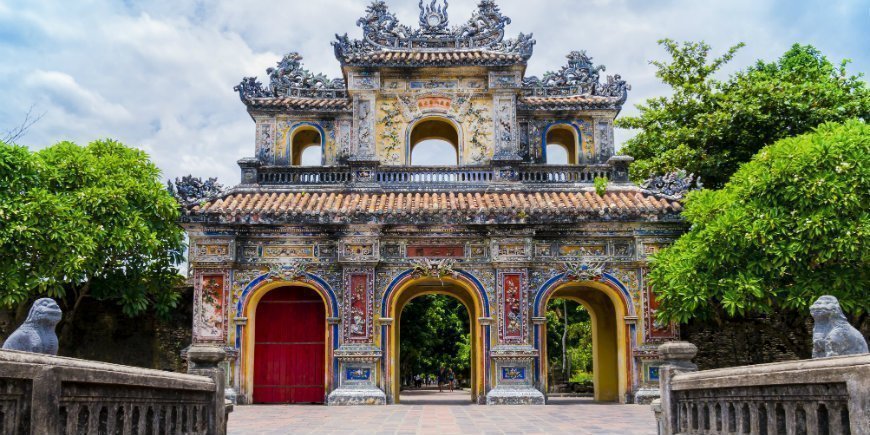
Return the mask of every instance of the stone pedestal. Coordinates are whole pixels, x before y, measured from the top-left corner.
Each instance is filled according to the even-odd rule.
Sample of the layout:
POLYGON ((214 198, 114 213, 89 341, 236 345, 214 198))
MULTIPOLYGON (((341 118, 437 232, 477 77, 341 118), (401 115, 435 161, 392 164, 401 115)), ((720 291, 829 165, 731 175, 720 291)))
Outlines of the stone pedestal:
POLYGON ((655 400, 660 398, 661 393, 659 388, 645 387, 641 387, 635 392, 634 397, 634 404, 651 404, 655 400))
POLYGON ((194 344, 187 350, 188 366, 188 373, 209 377, 214 381, 216 390, 210 405, 214 411, 214 422, 209 427, 219 428, 222 429, 222 433, 226 433, 226 424, 228 413, 232 411, 232 404, 227 404, 225 400, 225 375, 224 370, 221 366, 226 357, 226 352, 222 347, 214 345, 194 344))
POLYGON ((339 361, 339 386, 328 395, 327 402, 328 406, 379 405, 386 405, 386 395, 376 384, 377 364, 382 356, 381 350, 369 345, 345 345, 338 349, 335 354, 339 361))
POLYGON ((491 352, 492 362, 495 368, 496 376, 496 385, 486 396, 486 405, 545 405, 545 397, 534 385, 533 381, 534 371, 533 362, 538 350, 524 345, 516 346, 507 346, 503 345, 494 347, 491 352))

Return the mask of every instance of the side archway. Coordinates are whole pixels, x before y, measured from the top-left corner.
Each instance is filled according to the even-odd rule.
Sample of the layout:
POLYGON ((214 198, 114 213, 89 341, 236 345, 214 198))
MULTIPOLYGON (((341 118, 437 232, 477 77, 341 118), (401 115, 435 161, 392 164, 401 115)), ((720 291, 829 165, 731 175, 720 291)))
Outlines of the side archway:
POLYGON ((439 294, 451 296, 459 300, 468 311, 472 347, 471 356, 471 400, 481 404, 490 386, 489 375, 489 362, 487 358, 491 334, 489 322, 481 320, 490 318, 489 300, 481 283, 469 273, 457 270, 454 275, 438 277, 427 277, 416 275, 409 269, 396 277, 387 287, 381 302, 380 318, 382 318, 381 345, 385 352, 382 364, 382 381, 389 403, 399 403, 400 383, 399 363, 400 351, 400 322, 402 310, 406 304, 416 297, 428 294, 439 294))
POLYGON ((325 316, 315 322, 323 329, 324 345, 323 366, 322 370, 323 400, 337 383, 337 362, 334 358, 334 351, 338 346, 339 333, 337 323, 328 321, 338 317, 338 307, 336 295, 331 287, 318 276, 306 273, 292 279, 279 279, 268 273, 259 276, 248 284, 241 294, 236 305, 236 314, 245 322, 237 325, 236 336, 236 346, 239 350, 240 359, 239 376, 239 394, 244 396, 246 403, 253 403, 254 393, 256 340, 257 332, 257 316, 258 308, 263 300, 270 292, 280 289, 299 289, 315 293, 323 303, 325 316))
MULTIPOLYGON (((546 317, 546 308, 549 301, 555 298, 566 298, 582 304, 590 314, 592 322, 594 397, 596 401, 613 401, 624 402, 632 384, 630 328, 626 324, 625 317, 634 312, 633 304, 626 288, 614 277, 606 273, 594 280, 575 280, 563 273, 551 278, 537 291, 533 306, 533 318, 542 319, 546 317)), ((547 391, 548 369, 547 365, 546 324, 541 322, 536 325, 534 332, 534 345, 539 351, 539 357, 536 363, 535 380, 542 392, 547 391)))

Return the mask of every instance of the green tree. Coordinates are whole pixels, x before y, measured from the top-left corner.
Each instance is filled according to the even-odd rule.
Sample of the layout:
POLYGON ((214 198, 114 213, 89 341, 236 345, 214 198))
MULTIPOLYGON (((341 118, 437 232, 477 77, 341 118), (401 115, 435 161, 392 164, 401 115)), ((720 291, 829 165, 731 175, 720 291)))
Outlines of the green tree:
POLYGON ((127 315, 136 315, 152 307, 161 315, 175 306, 178 295, 174 288, 180 278, 175 265, 183 260, 183 231, 177 223, 179 212, 178 205, 162 184, 159 170, 144 152, 110 140, 100 140, 83 147, 69 142, 63 142, 36 152, 0 142, 0 253, 0 283, 0 305, 26 307, 33 298, 46 296, 57 299, 65 312, 62 333, 75 317, 77 309, 84 298, 115 301, 127 315))
POLYGON ((584 306, 572 300, 561 298, 551 300, 547 307, 547 354, 550 380, 549 384, 554 387, 558 380, 566 382, 572 379, 585 378, 584 375, 592 371, 592 347, 591 318, 584 306))
POLYGON ((639 181, 654 175, 683 169, 700 176, 707 187, 720 188, 737 169, 763 147, 783 138, 802 134, 825 122, 841 122, 853 118, 868 119, 870 115, 870 93, 860 75, 848 75, 846 71, 847 59, 835 66, 817 48, 795 44, 775 62, 760 61, 722 81, 714 77, 744 44, 733 45, 724 55, 710 60, 710 46, 703 42, 685 42, 681 44, 668 39, 658 41, 671 57, 670 61, 653 61, 657 76, 672 89, 672 96, 652 98, 637 106, 640 112, 639 116, 618 118, 616 126, 624 128, 639 129, 639 133, 625 143, 622 152, 636 158, 632 168, 632 176, 639 181))
POLYGON ((429 374, 436 375, 441 367, 452 368, 455 374, 465 380, 470 379, 470 361, 471 353, 469 317, 468 311, 463 304, 453 297, 441 295, 425 295, 414 299, 407 304, 402 311, 400 323, 400 359, 401 373, 405 381, 409 381, 415 374, 429 374))
POLYGON ((806 322, 808 305, 821 295, 830 294, 837 297, 856 322, 870 307, 870 204, 870 166, 867 158, 870 147, 870 127, 861 120, 851 120, 842 124, 826 123, 811 133, 781 140, 762 149, 752 160, 741 167, 721 190, 703 190, 690 193, 685 202, 684 216, 691 225, 690 230, 670 247, 659 252, 651 261, 650 279, 655 287, 660 304, 658 315, 661 320, 720 319, 724 316, 766 315, 783 320, 785 324, 798 327, 806 322))

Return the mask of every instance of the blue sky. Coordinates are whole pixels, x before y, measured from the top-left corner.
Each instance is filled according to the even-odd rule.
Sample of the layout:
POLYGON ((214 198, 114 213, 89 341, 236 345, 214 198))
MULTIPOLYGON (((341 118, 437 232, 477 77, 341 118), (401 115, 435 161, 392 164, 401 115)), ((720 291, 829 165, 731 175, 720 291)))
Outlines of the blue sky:
MULTIPOLYGON (((153 0, 144 2, 107 0, 72 1, 0 0, 0 133, 19 125, 29 107, 45 115, 19 142, 38 149, 64 139, 83 143, 108 136, 148 151, 168 178, 190 173, 199 176, 217 176, 226 184, 236 184, 239 176, 235 160, 253 154, 254 126, 232 88, 245 75, 265 76, 265 70, 288 51, 300 51, 308 69, 334 76, 341 74, 330 44, 337 32, 359 38, 361 31, 355 24, 369 2, 353 0, 281 1, 268 0, 218 1, 153 0)), ((731 0, 727 1, 627 0, 499 0, 502 12, 513 19, 507 35, 533 32, 537 43, 526 74, 538 74, 560 68, 568 51, 582 49, 607 68, 607 74, 620 73, 633 87, 623 114, 635 113, 633 105, 650 97, 667 93, 647 61, 664 58, 664 51, 655 43, 660 38, 708 41, 717 55, 741 40, 747 44, 726 69, 726 73, 753 63, 757 59, 773 60, 795 43, 815 45, 834 62, 850 57, 849 72, 867 72, 870 67, 870 1, 787 1, 731 0)), ((389 6, 403 23, 417 26, 417 0, 387 0, 389 6)), ((466 21, 478 0, 451 0, 449 10, 452 25, 466 21)), ((629 132, 618 132, 617 142, 629 137, 629 132)))

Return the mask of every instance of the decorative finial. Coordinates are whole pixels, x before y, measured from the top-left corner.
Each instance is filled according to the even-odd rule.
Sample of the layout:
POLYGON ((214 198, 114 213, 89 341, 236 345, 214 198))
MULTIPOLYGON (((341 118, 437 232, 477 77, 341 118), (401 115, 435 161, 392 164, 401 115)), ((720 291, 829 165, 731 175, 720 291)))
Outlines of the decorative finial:
POLYGON ((448 6, 447 0, 444 0, 443 7, 440 5, 436 6, 436 0, 431 0, 429 5, 424 7, 423 0, 420 0, 419 4, 420 12, 420 25, 422 32, 430 34, 446 32, 448 22, 447 10, 448 6))

